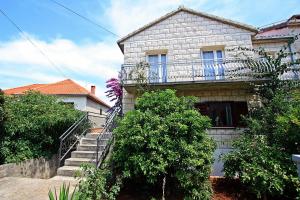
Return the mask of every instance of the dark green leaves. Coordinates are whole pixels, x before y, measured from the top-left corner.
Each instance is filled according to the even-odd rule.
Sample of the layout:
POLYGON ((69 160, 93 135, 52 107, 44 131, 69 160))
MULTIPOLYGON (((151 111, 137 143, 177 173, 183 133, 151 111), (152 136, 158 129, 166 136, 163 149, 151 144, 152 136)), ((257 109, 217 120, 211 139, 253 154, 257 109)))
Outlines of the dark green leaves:
POLYGON ((149 183, 154 185, 160 183, 163 177, 167 175, 167 184, 171 182, 176 183, 176 187, 185 194, 186 198, 201 199, 210 199, 211 190, 207 181, 211 170, 211 165, 213 161, 212 154, 215 148, 215 143, 207 136, 206 129, 210 127, 210 119, 203 116, 193 108, 194 99, 190 97, 177 97, 174 90, 166 90, 155 92, 145 92, 137 101, 135 109, 137 110, 129 111, 120 122, 115 132, 115 142, 112 160, 116 171, 122 174, 129 179, 144 180, 149 183))

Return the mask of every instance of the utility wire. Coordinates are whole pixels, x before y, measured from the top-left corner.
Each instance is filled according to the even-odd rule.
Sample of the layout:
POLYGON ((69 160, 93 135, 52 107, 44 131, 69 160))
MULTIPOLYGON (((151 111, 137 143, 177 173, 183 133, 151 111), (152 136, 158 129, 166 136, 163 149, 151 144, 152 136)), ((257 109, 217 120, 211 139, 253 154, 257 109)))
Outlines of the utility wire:
POLYGON ((86 17, 70 8, 66 6, 61 3, 60 3, 55 0, 49 0, 59 6, 76 15, 90 23, 107 32, 119 38, 120 36, 111 31, 103 26, 86 17))
POLYGON ((63 76, 66 78, 68 78, 67 77, 59 67, 47 56, 47 54, 34 43, 26 33, 25 35, 25 33, 20 26, 15 23, 0 7, 0 11, 3 16, 6 17, 9 22, 20 32, 21 36, 22 36, 43 55, 48 61, 51 65, 53 67, 63 76))

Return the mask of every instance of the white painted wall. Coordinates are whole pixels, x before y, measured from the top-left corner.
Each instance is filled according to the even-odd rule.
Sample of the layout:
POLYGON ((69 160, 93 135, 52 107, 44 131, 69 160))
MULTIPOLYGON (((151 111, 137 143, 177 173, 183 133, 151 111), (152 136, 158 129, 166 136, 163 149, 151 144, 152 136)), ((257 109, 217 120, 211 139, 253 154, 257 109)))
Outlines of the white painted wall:
POLYGON ((59 99, 61 99, 61 101, 66 102, 74 103, 74 107, 79 110, 84 111, 86 111, 87 107, 86 104, 87 106, 87 97, 85 96, 66 95, 58 95, 59 99))

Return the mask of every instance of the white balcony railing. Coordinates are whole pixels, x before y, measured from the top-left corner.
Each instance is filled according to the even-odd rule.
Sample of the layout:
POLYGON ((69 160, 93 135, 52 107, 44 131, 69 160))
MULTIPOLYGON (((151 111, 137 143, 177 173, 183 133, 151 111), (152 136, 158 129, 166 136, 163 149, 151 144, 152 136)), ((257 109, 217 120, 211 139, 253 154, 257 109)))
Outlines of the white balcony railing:
MULTIPOLYGON (((275 70, 275 67, 271 64, 265 61, 259 60, 255 60, 227 59, 228 60, 216 61, 207 61, 179 62, 155 63, 150 63, 145 65, 137 64, 122 64, 121 77, 123 85, 129 85, 138 83, 139 81, 151 84, 159 84, 193 82, 221 82, 244 81, 252 81, 265 79, 267 74, 275 70)), ((289 80, 299 79, 300 75, 299 70, 299 66, 295 66, 288 69, 281 77, 282 79, 289 80)))

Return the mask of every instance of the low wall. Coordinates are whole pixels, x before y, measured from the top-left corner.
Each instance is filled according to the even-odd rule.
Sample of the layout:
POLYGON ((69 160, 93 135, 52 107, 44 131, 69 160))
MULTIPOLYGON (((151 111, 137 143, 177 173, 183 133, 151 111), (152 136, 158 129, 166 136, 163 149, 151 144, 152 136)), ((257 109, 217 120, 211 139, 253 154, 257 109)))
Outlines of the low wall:
POLYGON ((232 141, 239 137, 240 133, 244 130, 243 129, 231 128, 212 128, 208 130, 208 135, 212 137, 215 141, 217 145, 217 147, 214 153, 214 157, 213 170, 211 174, 211 176, 224 176, 223 167, 224 163, 220 160, 220 156, 229 153, 232 149, 232 141))
POLYGON ((28 160, 18 163, 12 163, 1 165, 0 166, 0 178, 7 177, 25 177, 36 178, 47 179, 52 177, 56 175, 57 167, 58 169, 57 154, 50 159, 41 158, 28 160))

